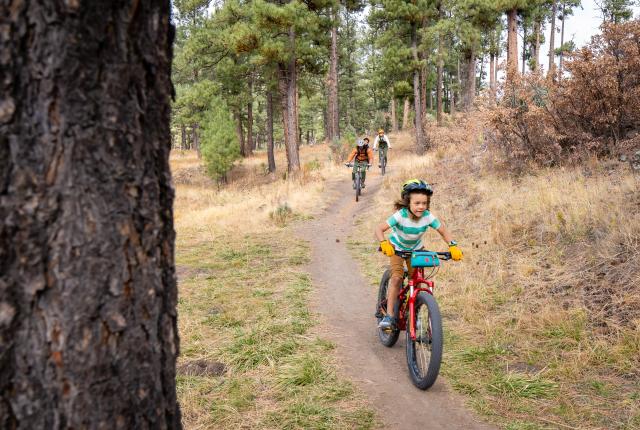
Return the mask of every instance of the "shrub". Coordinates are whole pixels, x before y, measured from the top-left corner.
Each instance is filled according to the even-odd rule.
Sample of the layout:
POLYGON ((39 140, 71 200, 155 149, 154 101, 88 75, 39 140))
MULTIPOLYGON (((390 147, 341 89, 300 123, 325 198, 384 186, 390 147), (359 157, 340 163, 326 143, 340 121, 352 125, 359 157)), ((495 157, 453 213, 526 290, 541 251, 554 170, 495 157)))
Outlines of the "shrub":
POLYGON ((504 89, 504 96, 499 107, 493 112, 492 123, 497 131, 497 140, 509 158, 516 161, 533 161, 539 164, 550 165, 572 157, 579 158, 585 153, 607 155, 640 147, 640 72, 640 20, 635 20, 627 23, 602 25, 602 34, 593 37, 591 43, 571 55, 565 66, 570 76, 555 82, 543 80, 539 75, 532 74, 511 82, 504 89))

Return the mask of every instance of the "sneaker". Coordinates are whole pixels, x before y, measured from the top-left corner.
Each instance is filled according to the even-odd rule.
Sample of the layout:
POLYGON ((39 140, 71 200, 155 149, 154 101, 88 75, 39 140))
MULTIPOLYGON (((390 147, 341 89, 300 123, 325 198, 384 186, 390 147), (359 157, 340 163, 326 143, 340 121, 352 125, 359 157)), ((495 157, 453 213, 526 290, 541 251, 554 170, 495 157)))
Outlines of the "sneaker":
POLYGON ((378 164, 378 167, 381 168, 381 164, 378 164))
POLYGON ((378 328, 384 331, 391 331, 395 330, 396 326, 396 322, 395 318, 388 315, 386 315, 380 322, 378 325, 378 328))
POLYGON ((354 180, 352 184, 354 190, 355 188, 356 190, 356 184, 354 180))

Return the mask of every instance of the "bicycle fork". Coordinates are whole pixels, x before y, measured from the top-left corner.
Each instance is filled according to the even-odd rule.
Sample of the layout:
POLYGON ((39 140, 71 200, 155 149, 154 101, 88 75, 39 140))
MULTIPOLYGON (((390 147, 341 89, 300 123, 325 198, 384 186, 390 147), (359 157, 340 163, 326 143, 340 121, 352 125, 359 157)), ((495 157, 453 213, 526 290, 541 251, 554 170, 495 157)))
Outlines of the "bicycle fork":
POLYGON ((409 298, 408 302, 409 308, 409 322, 408 320, 410 337, 412 341, 416 341, 416 317, 415 304, 417 295, 422 291, 424 291, 432 295, 433 295, 433 283, 428 281, 425 283, 427 288, 415 288, 412 282, 409 286, 409 298))

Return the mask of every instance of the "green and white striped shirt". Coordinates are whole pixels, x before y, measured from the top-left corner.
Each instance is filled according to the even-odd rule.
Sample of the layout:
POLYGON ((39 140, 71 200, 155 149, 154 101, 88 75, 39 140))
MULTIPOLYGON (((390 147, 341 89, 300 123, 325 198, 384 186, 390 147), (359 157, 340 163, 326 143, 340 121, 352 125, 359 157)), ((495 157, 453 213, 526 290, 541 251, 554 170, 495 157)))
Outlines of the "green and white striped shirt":
POLYGON ((428 211, 425 211, 420 219, 416 220, 412 219, 407 208, 402 208, 389 217, 387 222, 393 231, 389 239, 396 249, 407 251, 416 249, 420 249, 424 246, 422 240, 423 235, 429 227, 436 229, 440 228, 441 222, 435 216, 428 211))

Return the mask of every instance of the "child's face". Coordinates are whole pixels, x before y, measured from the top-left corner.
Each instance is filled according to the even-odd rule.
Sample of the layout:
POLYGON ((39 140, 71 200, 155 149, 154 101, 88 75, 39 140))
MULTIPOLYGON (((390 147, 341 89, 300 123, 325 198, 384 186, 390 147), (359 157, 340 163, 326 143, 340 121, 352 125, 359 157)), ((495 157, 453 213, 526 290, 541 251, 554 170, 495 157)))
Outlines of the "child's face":
POLYGON ((427 210, 428 196, 424 194, 414 193, 410 195, 410 203, 409 208, 414 215, 418 217, 422 217, 423 213, 427 210))

